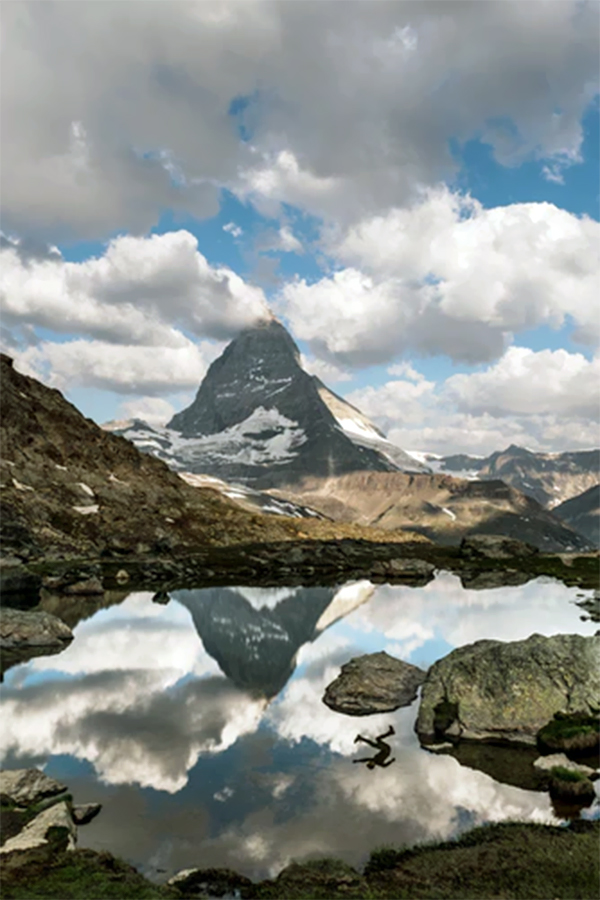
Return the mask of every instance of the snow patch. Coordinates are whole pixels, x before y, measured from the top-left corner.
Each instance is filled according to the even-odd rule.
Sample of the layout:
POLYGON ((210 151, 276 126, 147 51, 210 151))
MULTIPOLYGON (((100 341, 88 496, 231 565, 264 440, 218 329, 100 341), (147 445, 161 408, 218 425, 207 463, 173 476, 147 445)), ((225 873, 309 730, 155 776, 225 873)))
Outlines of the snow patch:
POLYGON ((15 488, 22 491, 33 491, 36 490, 32 487, 22 483, 13 477, 12 482, 15 488))
POLYGON ((83 506, 73 506, 72 508, 77 512, 83 515, 98 513, 99 509, 98 503, 93 505, 83 506))
POLYGON ((95 495, 94 496, 94 491, 86 484, 82 482, 78 482, 77 485, 81 490, 89 496, 93 498, 95 495))
POLYGON ((452 520, 456 520, 457 517, 455 513, 449 509, 444 507, 442 507, 442 511, 449 516, 452 520))

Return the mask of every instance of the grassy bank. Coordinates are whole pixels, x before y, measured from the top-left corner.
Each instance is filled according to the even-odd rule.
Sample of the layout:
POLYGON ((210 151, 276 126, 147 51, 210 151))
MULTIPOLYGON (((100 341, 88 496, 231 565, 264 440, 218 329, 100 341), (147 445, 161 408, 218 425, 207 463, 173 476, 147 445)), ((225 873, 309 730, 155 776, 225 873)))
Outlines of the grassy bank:
MULTIPOLYGON (((598 900, 600 879, 598 852, 600 823, 577 821, 567 828, 517 823, 505 823, 478 828, 453 841, 401 849, 383 848, 373 852, 362 874, 341 862, 329 859, 289 865, 276 879, 248 885, 241 890, 241 898, 329 899, 354 897, 366 900, 402 899, 453 900, 548 900, 598 900)), ((11 900, 132 900, 136 898, 191 898, 202 894, 158 886, 148 881, 131 867, 107 853, 80 850, 73 852, 56 852, 48 858, 19 867, 4 866, 1 897, 11 900)))

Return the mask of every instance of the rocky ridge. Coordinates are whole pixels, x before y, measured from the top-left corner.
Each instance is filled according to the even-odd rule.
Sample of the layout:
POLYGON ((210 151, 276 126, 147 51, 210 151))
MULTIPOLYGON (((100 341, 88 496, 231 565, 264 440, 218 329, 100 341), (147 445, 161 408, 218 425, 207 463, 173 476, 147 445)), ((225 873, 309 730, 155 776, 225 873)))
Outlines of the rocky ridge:
POLYGON ((545 453, 510 444, 505 450, 496 452, 487 457, 474 457, 464 453, 443 457, 425 456, 425 461, 437 471, 452 473, 459 477, 468 477, 483 480, 494 480, 498 479, 532 497, 544 508, 550 509, 598 484, 600 469, 600 450, 570 451, 559 453, 545 453))
POLYGON ((389 531, 413 530, 438 543, 458 545, 464 536, 472 533, 502 535, 527 542, 545 552, 584 551, 592 548, 586 539, 523 493, 499 481, 471 481, 440 474, 421 474, 358 472, 330 478, 308 478, 295 485, 290 484, 276 492, 276 496, 284 496, 298 504, 304 504, 339 522, 352 522, 389 531))

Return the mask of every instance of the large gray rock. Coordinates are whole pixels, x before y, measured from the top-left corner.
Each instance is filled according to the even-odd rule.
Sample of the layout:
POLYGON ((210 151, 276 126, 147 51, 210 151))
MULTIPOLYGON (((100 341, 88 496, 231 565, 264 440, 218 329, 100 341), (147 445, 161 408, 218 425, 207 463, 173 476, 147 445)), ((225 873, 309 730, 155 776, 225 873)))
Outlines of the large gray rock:
POLYGON ((416 697, 418 687, 423 683, 426 673, 417 667, 394 658, 383 651, 354 658, 342 666, 340 675, 328 686, 322 699, 325 704, 335 711, 356 716, 392 711, 400 707, 410 705, 416 697))
POLYGON ((66 849, 75 849, 77 837, 77 829, 72 819, 67 802, 61 802, 43 811, 26 825, 19 833, 5 842, 0 849, 0 856, 4 857, 17 851, 28 851, 48 845, 48 833, 51 828, 60 828, 60 845, 66 849))
POLYGON ((18 806, 26 807, 37 803, 49 797, 56 796, 66 791, 66 786, 37 769, 19 769, 15 770, 0 770, 0 793, 6 796, 18 806))
POLYGON ((600 638, 575 635, 557 635, 549 638, 534 634, 526 640, 507 643, 491 640, 484 640, 456 649, 431 667, 422 690, 416 730, 423 740, 439 740, 445 737, 485 740, 513 741, 534 744, 537 732, 558 712, 590 712, 597 703, 600 692, 600 638))
POLYGON ((483 534, 475 534, 464 537, 460 546, 462 554, 470 558, 507 559, 528 557, 539 553, 538 548, 526 542, 503 535, 483 534))
POLYGON ((42 611, 26 611, 3 607, 0 611, 0 648, 5 649, 20 649, 26 647, 44 647, 56 649, 62 649, 74 638, 70 628, 59 618, 49 613, 42 611))

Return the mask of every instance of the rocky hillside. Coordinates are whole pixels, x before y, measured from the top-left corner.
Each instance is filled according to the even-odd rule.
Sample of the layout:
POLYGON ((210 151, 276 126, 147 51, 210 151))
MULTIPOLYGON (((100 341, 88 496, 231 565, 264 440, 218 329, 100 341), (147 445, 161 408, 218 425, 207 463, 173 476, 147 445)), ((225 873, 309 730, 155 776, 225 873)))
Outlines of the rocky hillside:
POLYGON ((583 535, 596 547, 600 547, 600 484, 597 484, 587 490, 554 508, 553 514, 566 524, 583 535))
POLYGON ((473 457, 465 454, 429 459, 428 463, 438 471, 448 472, 457 476, 491 480, 498 479, 532 497, 545 508, 552 509, 559 504, 583 492, 598 483, 600 468, 600 450, 577 451, 560 453, 549 453, 535 452, 512 444, 506 450, 494 453, 487 457, 473 457))
POLYGON ((524 540, 545 551, 552 552, 590 549, 586 539, 539 505, 535 500, 500 481, 470 481, 445 475, 362 472, 326 479, 307 479, 299 486, 290 486, 282 490, 282 494, 307 505, 340 522, 354 522, 387 530, 412 529, 438 542, 456 546, 467 533, 502 534, 524 540))
POLYGON ((139 449, 163 459, 176 470, 203 474, 260 488, 268 488, 298 481, 307 476, 323 477, 357 471, 426 471, 425 467, 386 439, 360 412, 326 389, 324 385, 302 368, 298 349, 286 329, 273 319, 242 332, 211 365, 191 406, 174 416, 165 429, 152 428, 139 420, 126 423, 110 423, 105 427, 133 441, 139 449))
POLYGON ((85 417, 57 391, 17 372, 8 356, 0 356, 1 397, 0 478, 2 493, 0 528, 3 555, 19 559, 58 558, 183 553, 210 545, 287 540, 308 537, 332 538, 348 536, 364 537, 364 529, 335 526, 328 522, 302 520, 301 526, 289 517, 248 513, 213 489, 191 487, 159 460, 139 452, 129 440, 108 433, 85 417))

